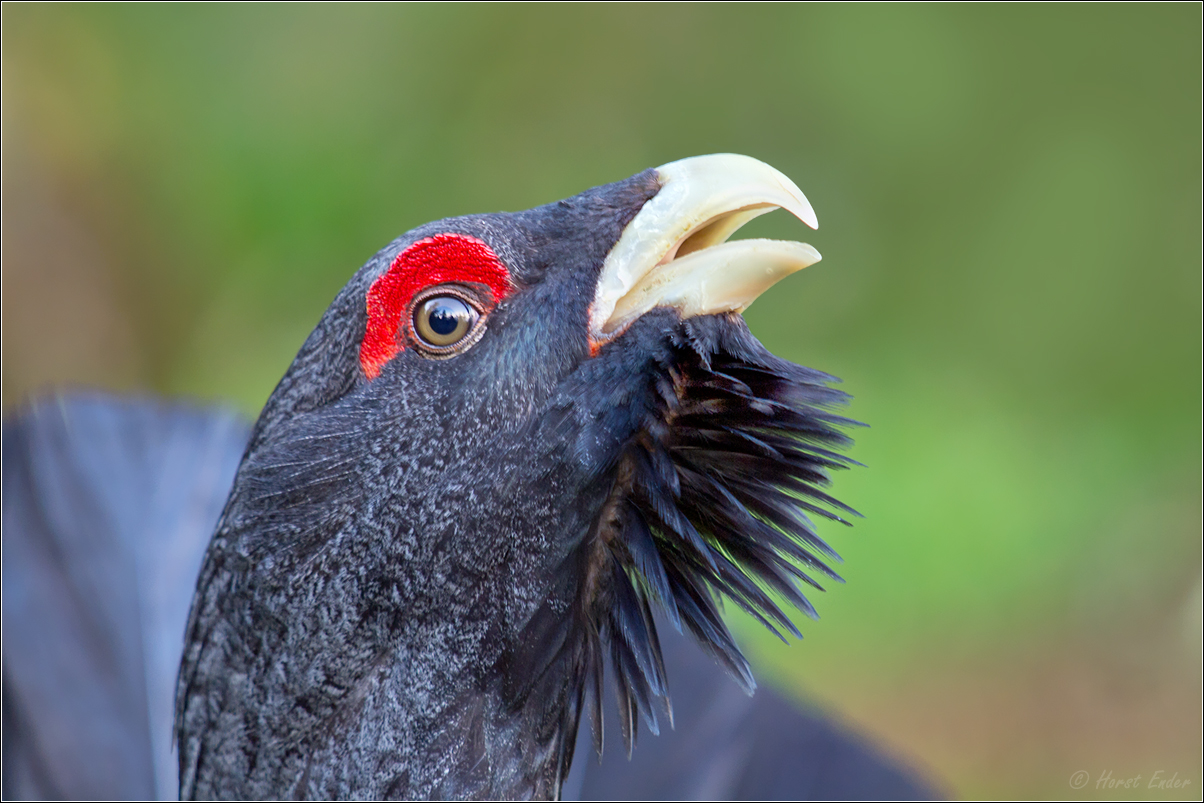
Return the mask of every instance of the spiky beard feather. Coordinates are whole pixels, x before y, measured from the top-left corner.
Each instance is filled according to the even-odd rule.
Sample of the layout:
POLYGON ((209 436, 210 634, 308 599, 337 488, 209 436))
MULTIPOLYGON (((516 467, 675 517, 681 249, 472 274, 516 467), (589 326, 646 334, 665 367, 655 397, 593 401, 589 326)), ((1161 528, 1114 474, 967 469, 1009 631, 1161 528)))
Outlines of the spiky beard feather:
MULTIPOLYGON (((641 720, 656 734, 658 700, 672 721, 672 708, 653 612, 659 609, 678 630, 684 625, 749 693, 755 686, 749 666, 719 614, 718 600, 726 596, 784 640, 781 630, 802 636, 769 592, 774 592, 813 619, 816 611, 795 585, 797 580, 823 591, 809 572, 842 581, 821 557, 840 558, 817 534, 808 513, 848 524, 841 514, 859 515, 821 490, 829 484, 829 471, 856 463, 835 451, 852 443, 839 427, 859 424, 830 411, 847 402, 848 395, 829 386, 836 378, 773 356, 749 333, 741 317, 732 315, 681 321, 653 356, 651 405, 603 479, 611 487, 596 525, 557 573, 558 588, 528 626, 504 668, 506 699, 517 709, 522 709, 537 743, 544 743, 561 779, 569 772, 580 715, 590 709, 595 750, 601 753, 603 680, 608 662, 617 694, 623 743, 629 755, 641 720)), ((609 425, 604 414, 594 424, 604 430, 609 425)))

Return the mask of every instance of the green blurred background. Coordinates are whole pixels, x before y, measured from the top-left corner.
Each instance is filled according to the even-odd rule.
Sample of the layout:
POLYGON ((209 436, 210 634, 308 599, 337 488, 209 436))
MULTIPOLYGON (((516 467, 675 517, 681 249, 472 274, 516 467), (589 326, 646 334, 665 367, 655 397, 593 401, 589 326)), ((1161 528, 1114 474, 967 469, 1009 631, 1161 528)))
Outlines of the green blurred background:
POLYGON ((869 466, 837 477, 837 493, 868 516, 852 530, 824 530, 844 556, 847 582, 815 601, 824 619, 802 624, 807 640, 784 648, 746 622, 736 622, 766 677, 857 726, 960 796, 1111 797, 1099 777, 1144 779, 1124 796, 1197 797, 1201 794, 1201 14, 1200 5, 924 6, 83 6, 3 5, 3 400, 6 408, 50 382, 231 401, 253 416, 336 291, 368 256, 401 232, 442 216, 533 207, 683 156, 727 150, 757 156, 794 178, 816 207, 822 228, 812 233, 781 212, 757 220, 739 235, 808 239, 826 259, 780 284, 746 314, 753 331, 776 353, 843 377, 862 429, 853 455, 869 466), (1191 783, 1174 791, 1147 788, 1156 771, 1191 783), (1079 769, 1091 778, 1081 792, 1068 784, 1079 769))

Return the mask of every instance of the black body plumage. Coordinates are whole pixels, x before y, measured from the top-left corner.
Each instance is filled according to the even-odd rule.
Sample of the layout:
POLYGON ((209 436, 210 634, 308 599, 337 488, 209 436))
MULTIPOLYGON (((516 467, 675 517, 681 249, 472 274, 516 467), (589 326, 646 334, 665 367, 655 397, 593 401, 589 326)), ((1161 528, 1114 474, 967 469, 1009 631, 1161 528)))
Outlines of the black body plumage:
POLYGON ((850 462, 835 451, 847 443, 830 377, 778 359, 762 348, 735 313, 684 319, 672 308, 653 309, 593 356, 586 324, 600 265, 624 228, 659 187, 655 172, 648 172, 529 212, 450 219, 414 230, 377 254, 340 293, 273 394, 256 425, 199 578, 176 694, 181 791, 183 797, 553 797, 569 770, 579 718, 591 709, 600 749, 602 678, 614 677, 628 750, 641 718, 655 727, 669 691, 653 617, 656 608, 684 627, 749 690, 754 685, 748 667, 718 614, 716 598, 725 595, 775 629, 797 632, 768 591, 813 614, 794 581, 835 575, 822 560, 834 554, 817 536, 806 513, 838 518, 849 510, 824 493, 829 471, 850 462), (509 267, 518 289, 494 310, 481 341, 452 360, 431 360, 405 349, 370 382, 361 374, 356 352, 365 327, 364 292, 398 252, 423 237, 446 231, 484 240, 509 267))
MULTIPOLYGON (((251 427, 226 409, 80 393, 38 399, 5 417, 3 437, 3 799, 177 799, 177 760, 171 742, 174 687, 194 580, 245 448, 251 427)), ((761 686, 751 698, 687 635, 679 635, 663 615, 658 620, 666 672, 673 694, 673 727, 641 741, 630 757, 615 745, 593 761, 590 726, 579 728, 576 758, 561 791, 563 799, 927 799, 935 793, 923 780, 843 725, 761 686)), ((613 724, 618 698, 612 681, 605 686, 605 709, 613 724)))

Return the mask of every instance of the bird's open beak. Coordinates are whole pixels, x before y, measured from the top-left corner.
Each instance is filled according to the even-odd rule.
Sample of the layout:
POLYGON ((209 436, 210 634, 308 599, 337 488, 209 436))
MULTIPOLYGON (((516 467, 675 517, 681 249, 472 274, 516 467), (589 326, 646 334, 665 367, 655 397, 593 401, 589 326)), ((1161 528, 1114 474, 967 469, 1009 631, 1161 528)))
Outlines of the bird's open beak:
POLYGON ((780 207, 785 209, 814 229, 818 224, 810 204, 795 184, 779 171, 751 157, 733 154, 716 154, 685 159, 657 168, 663 188, 641 208, 605 259, 590 312, 590 340, 596 349, 623 332, 629 324, 654 307, 676 307, 684 317, 744 310, 763 292, 784 277, 819 261, 821 255, 808 244, 760 239, 725 242, 738 229, 752 219, 780 207))

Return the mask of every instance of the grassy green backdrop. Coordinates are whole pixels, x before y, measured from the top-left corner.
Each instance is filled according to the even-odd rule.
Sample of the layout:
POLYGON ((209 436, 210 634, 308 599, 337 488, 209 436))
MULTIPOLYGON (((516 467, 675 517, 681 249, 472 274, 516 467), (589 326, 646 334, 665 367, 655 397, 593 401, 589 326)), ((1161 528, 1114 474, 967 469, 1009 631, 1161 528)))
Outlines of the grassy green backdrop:
POLYGON ((781 212, 755 221, 741 235, 808 239, 826 259, 777 287, 746 313, 752 329, 776 353, 842 376, 863 429, 854 455, 869 467, 838 477, 837 493, 868 516, 851 531, 825 531, 845 557, 847 582, 815 601, 824 619, 803 624, 806 641, 780 648, 745 622, 739 625, 767 676, 854 723, 962 796, 1119 796, 1106 781, 1141 775, 1140 797, 1200 795, 1201 510, 1201 13, 1198 4, 1110 6, 50 6, 3 6, 3 390, 5 407, 50 382, 229 400, 253 416, 338 288, 373 251, 410 227, 448 215, 527 208, 688 155, 730 150, 755 156, 785 171, 808 193, 822 224, 813 234, 781 212), (1176 791, 1148 787, 1157 771, 1190 782, 1176 791), (1082 791, 1068 783, 1077 770, 1090 773, 1082 791))

